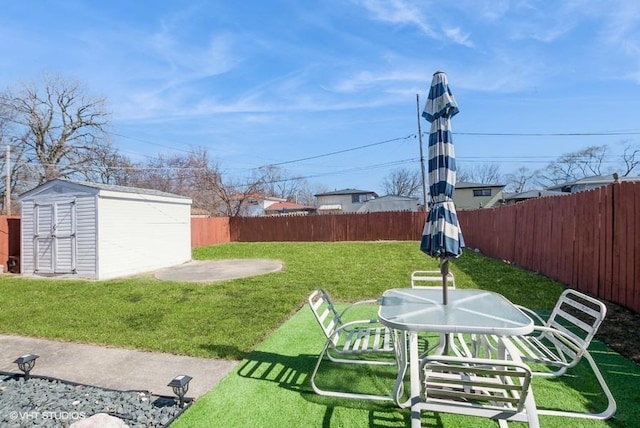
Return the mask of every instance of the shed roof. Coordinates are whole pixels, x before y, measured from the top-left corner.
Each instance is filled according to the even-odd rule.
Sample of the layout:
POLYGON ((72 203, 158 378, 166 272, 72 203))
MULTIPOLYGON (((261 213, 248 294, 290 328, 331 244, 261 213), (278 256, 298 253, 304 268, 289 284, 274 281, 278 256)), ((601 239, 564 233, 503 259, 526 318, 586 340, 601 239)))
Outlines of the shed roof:
POLYGON ((79 186, 92 189, 134 194, 139 195, 145 195, 183 199, 190 200, 191 198, 158 190, 132 187, 107 184, 97 183, 59 179, 55 179, 44 183, 20 195, 19 198, 24 198, 46 190, 58 184, 69 184, 73 186, 79 186))

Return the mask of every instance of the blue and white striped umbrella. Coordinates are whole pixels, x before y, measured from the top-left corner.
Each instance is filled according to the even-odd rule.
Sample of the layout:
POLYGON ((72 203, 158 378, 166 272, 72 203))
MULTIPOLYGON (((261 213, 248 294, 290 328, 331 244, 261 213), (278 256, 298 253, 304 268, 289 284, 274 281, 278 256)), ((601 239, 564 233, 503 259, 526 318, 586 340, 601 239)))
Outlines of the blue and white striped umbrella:
MULTIPOLYGON (((458 222, 455 206, 453 200, 456 178, 456 171, 455 154, 451 130, 451 117, 459 112, 454 96, 449 89, 447 75, 441 71, 437 71, 433 76, 428 98, 422 116, 431 123, 428 147, 428 177, 430 197, 429 212, 424 228, 420 248, 425 253, 441 260, 441 269, 444 276, 448 271, 448 259, 460 257, 464 244, 464 240, 458 222)), ((446 281, 443 276, 444 298, 446 304, 446 281)))

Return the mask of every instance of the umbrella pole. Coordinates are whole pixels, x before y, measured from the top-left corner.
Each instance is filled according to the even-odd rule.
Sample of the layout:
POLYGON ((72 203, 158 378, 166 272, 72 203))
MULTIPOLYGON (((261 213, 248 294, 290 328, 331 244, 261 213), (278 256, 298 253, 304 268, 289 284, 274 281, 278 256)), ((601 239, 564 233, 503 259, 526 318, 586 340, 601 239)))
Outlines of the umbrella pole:
POLYGON ((424 158, 423 151, 423 146, 421 126, 420 117, 420 106, 419 95, 416 93, 417 116, 418 122, 418 129, 419 147, 420 155, 421 175, 422 181, 423 203, 423 210, 427 212, 427 198, 426 179, 424 158))
POLYGON ((449 263, 449 259, 444 257, 441 261, 441 266, 440 268, 442 276, 443 298, 443 305, 448 305, 448 283, 449 263))
MULTIPOLYGON (((441 264, 440 268, 442 276, 443 303, 443 305, 448 305, 448 284, 449 262, 449 258, 446 257, 441 259, 441 264)), ((448 355, 449 351, 449 334, 445 332, 444 337, 444 342, 443 355, 448 355)))

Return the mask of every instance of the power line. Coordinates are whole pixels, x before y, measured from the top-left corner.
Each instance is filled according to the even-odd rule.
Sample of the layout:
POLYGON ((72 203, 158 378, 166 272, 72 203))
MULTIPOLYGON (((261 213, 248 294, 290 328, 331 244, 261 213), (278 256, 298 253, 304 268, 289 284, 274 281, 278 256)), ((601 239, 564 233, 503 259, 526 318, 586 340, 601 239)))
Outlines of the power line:
POLYGON ((416 137, 415 133, 405 137, 399 137, 392 139, 360 146, 354 147, 347 149, 313 156, 291 160, 277 163, 267 164, 273 166, 278 166, 286 164, 295 163, 303 161, 315 159, 334 155, 353 151, 380 145, 416 137))

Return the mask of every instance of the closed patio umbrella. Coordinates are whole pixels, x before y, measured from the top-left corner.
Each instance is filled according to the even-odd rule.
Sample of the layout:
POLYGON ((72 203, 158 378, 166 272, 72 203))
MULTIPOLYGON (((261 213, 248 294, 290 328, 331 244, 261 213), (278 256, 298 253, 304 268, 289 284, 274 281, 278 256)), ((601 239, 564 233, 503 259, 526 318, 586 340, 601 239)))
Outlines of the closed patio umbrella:
POLYGON ((437 70, 433 77, 427 101, 422 116, 431 123, 428 146, 428 177, 430 197, 429 204, 429 213, 424 228, 420 248, 425 253, 440 260, 441 272, 443 276, 443 304, 447 304, 447 276, 449 272, 449 260, 460 256, 465 243, 459 226, 453 199, 456 180, 456 171, 455 154, 451 131, 451 117, 458 113, 457 103, 449 88, 446 73, 437 70))

